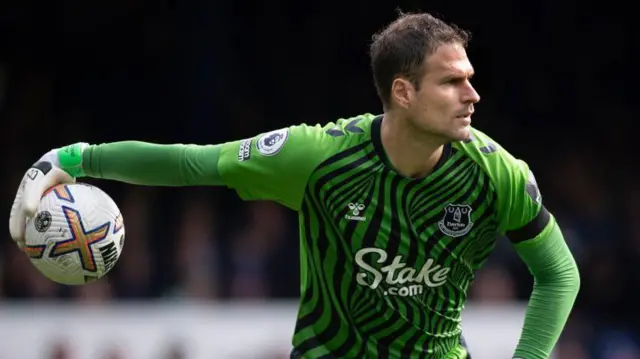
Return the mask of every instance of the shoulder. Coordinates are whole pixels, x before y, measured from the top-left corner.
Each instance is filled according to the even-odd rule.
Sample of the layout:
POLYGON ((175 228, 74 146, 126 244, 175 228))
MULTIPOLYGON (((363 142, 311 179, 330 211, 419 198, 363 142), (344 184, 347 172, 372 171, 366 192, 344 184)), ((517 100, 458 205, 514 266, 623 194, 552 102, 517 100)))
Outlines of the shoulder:
MULTIPOLYGON (((542 206, 542 197, 533 173, 526 162, 513 156, 498 143, 482 132, 473 128, 472 136, 469 140, 453 144, 455 148, 474 160, 485 172, 490 179, 497 197, 497 208, 502 233, 523 227, 538 217, 538 214, 547 212, 540 210, 542 206)), ((542 221, 547 217, 542 216, 542 221)))
POLYGON ((331 122, 313 124, 302 123, 260 134, 254 138, 257 151, 262 155, 272 155, 280 151, 291 151, 287 148, 292 146, 292 150, 309 154, 312 153, 324 156, 334 154, 346 149, 370 140, 370 127, 375 116, 371 114, 365 114, 347 118, 341 118, 331 122))
POLYGON ((346 142, 358 142, 371 139, 371 133, 370 131, 372 122, 378 116, 368 113, 347 118, 341 118, 333 122, 327 124, 322 127, 322 130, 328 135, 332 137, 339 138, 346 142))
POLYGON ((370 133, 371 123, 376 116, 369 114, 365 114, 347 118, 341 118, 332 122, 311 124, 302 123, 258 134, 252 137, 236 142, 238 160, 243 161, 256 158, 271 158, 285 160, 294 160, 298 159, 311 162, 317 162, 355 146, 370 140, 370 133))
POLYGON ((508 185, 509 179, 513 179, 514 174, 521 173, 528 173, 529 169, 526 162, 514 156, 496 141, 480 130, 472 128, 469 140, 454 143, 453 147, 459 151, 461 151, 479 165, 490 176, 496 186, 508 185))

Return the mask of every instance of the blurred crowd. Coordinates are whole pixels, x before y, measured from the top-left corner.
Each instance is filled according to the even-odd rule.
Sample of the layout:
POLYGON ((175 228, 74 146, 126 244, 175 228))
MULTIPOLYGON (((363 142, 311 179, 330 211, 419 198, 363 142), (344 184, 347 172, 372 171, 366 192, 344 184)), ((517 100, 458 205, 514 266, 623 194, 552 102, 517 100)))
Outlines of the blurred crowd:
MULTIPOLYGON (((377 5, 331 9, 331 5, 283 1, 215 4, 201 0, 180 7, 170 3, 150 5, 135 0, 98 5, 67 1, 44 4, 46 13, 27 2, 12 1, 0 6, 0 32, 6 44, 0 53, 0 145, 4 154, 0 196, 6 215, 24 170, 48 149, 78 141, 95 143, 131 139, 168 143, 216 143, 238 139, 290 124, 325 122, 365 112, 381 112, 368 70, 367 47, 371 34, 393 19, 395 6, 377 5)), ((635 291, 640 285, 640 188, 633 154, 635 105, 639 72, 633 70, 639 57, 638 35, 625 12, 546 1, 504 6, 505 14, 491 21, 477 22, 479 14, 499 16, 482 4, 469 4, 465 10, 435 1, 434 10, 475 33, 468 51, 477 73, 474 84, 482 96, 473 123, 531 166, 536 174, 547 207, 556 215, 581 270, 583 288, 559 348, 560 359, 640 359, 640 312, 635 310, 635 291)), ((74 288, 58 286, 40 276, 11 243, 7 230, 0 244, 0 300, 23 301, 62 298, 71 301, 110 302, 115 301, 196 298, 220 302, 240 298, 264 299, 297 297, 299 289, 297 215, 270 202, 242 202, 227 188, 154 188, 91 180, 113 196, 125 216, 127 239, 121 259, 106 280, 74 288)), ((470 297, 475 302, 527 301, 532 287, 532 277, 504 238, 485 268, 479 272, 470 297)), ((399 6, 411 11, 413 1, 399 6)))

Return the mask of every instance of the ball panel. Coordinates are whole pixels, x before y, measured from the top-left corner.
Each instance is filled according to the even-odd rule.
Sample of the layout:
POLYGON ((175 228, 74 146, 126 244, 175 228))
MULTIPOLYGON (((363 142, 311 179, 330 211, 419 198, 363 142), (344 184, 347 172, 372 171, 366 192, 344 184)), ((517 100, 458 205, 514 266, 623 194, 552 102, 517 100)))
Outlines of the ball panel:
POLYGON ((124 223, 118 206, 106 193, 97 187, 82 183, 59 185, 47 191, 41 200, 35 216, 27 220, 26 235, 26 251, 35 267, 48 278, 61 284, 74 285, 82 284, 104 276, 113 268, 121 253, 124 233, 124 223))

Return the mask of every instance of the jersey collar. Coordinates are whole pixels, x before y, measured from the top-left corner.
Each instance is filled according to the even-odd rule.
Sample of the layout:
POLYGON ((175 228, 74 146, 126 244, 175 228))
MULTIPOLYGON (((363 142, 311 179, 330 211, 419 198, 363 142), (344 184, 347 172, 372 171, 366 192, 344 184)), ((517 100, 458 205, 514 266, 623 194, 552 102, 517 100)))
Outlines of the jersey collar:
MULTIPOLYGON (((384 115, 379 115, 374 118, 371 124, 371 134, 372 142, 374 146, 376 153, 379 157, 383 161, 385 165, 397 172, 391 163, 383 147, 381 140, 381 126, 383 119, 384 115)), ((431 173, 436 171, 441 168, 452 155, 452 147, 451 143, 446 143, 444 147, 442 154, 440 158, 434 167, 431 173)))

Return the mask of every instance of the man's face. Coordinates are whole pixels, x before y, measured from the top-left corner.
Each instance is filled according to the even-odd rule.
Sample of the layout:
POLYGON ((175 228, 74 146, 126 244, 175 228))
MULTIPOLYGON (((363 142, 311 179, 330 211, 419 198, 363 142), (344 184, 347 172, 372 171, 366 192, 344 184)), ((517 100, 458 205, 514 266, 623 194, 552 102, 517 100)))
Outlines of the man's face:
POLYGON ((421 81, 420 91, 415 91, 414 86, 409 86, 406 107, 411 123, 417 130, 440 137, 445 141, 461 141, 467 139, 470 134, 471 115, 474 110, 474 105, 481 99, 469 81, 474 71, 463 46, 456 43, 440 45, 435 52, 427 57, 424 65, 426 70, 421 81))

